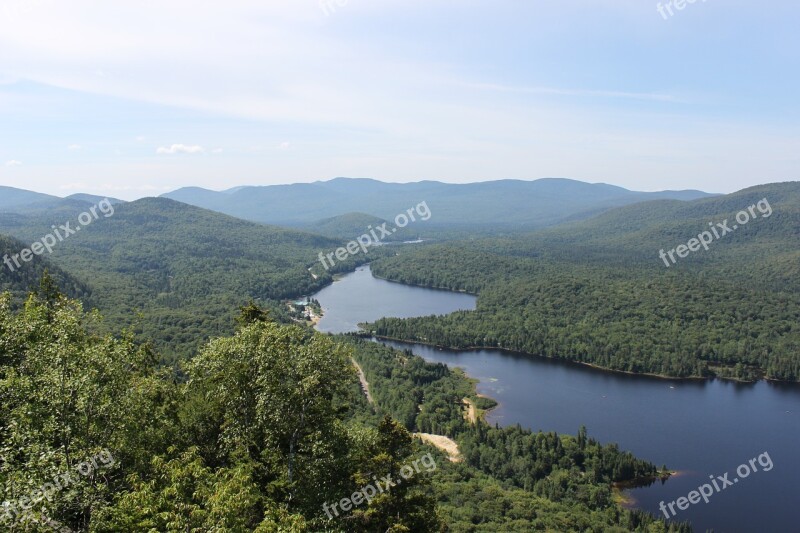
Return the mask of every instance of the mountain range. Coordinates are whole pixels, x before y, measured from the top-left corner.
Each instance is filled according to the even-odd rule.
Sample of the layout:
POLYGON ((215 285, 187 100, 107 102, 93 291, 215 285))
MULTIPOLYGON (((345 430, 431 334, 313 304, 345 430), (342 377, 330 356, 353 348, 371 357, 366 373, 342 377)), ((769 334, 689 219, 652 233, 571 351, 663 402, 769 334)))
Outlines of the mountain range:
POLYGON ((566 179, 541 179, 533 181, 503 180, 464 184, 453 184, 431 181, 397 184, 368 179, 337 178, 332 180, 305 184, 237 187, 226 191, 217 192, 197 187, 182 188, 161 196, 244 219, 263 223, 305 227, 317 221, 356 212, 366 213, 389 221, 424 200, 430 208, 433 216, 426 226, 500 226, 521 225, 533 228, 554 225, 566 220, 589 217, 610 208, 656 199, 692 200, 714 195, 697 190, 649 192, 638 192, 607 184, 592 184, 566 179))
MULTIPOLYGON (((19 296, 34 287, 47 267, 67 291, 102 311, 114 328, 134 325, 134 312, 144 312, 135 329, 170 356, 184 356, 209 336, 229 333, 234 309, 252 297, 280 313, 276 300, 310 294, 331 281, 334 270, 326 271, 318 265, 318 253, 331 251, 364 232, 366 226, 392 222, 394 215, 425 200, 433 214, 430 221, 459 228, 440 246, 380 248, 337 265, 338 272, 370 259, 378 259, 372 270, 399 281, 492 294, 510 310, 514 298, 529 291, 527 286, 500 291, 509 280, 549 279, 549 271, 588 277, 604 291, 605 278, 624 279, 646 292, 652 280, 668 275, 713 280, 705 283, 716 292, 724 279, 781 292, 799 287, 800 243, 800 186, 797 182, 763 185, 720 197, 697 191, 638 193, 616 187, 563 180, 507 181, 460 185, 425 182, 401 185, 364 180, 339 179, 324 183, 236 189, 226 193, 199 192, 212 206, 202 208, 168 198, 146 198, 131 202, 116 202, 113 216, 97 220, 86 230, 59 243, 48 257, 38 257, 22 272, 0 274, 0 287, 19 296), (705 229, 709 222, 720 222, 766 198, 773 211, 769 218, 759 217, 724 239, 666 269, 657 251, 678 246, 705 229), (286 215, 294 211, 295 229, 242 220, 211 210, 227 208, 212 198, 246 199, 273 195, 263 206, 274 206, 286 215), (480 229, 505 223, 504 234, 481 240, 480 229), (517 209, 524 200, 532 204, 527 210, 517 209), (286 200, 288 194, 297 195, 293 205, 286 200)), ((0 217, 1 251, 14 254, 96 203, 99 197, 80 195, 61 198, 5 187, 0 192, 0 217)), ((748 364, 766 366, 763 361, 747 360, 748 364)), ((616 296, 611 292, 603 297, 612 303, 616 296)), ((261 215, 278 216, 264 207, 261 215)), ((796 375, 794 370, 786 370, 783 377, 796 375)))
POLYGON ((724 196, 687 201, 658 200, 617 208, 587 220, 512 236, 456 241, 399 249, 395 255, 372 262, 372 272, 379 277, 408 284, 478 293, 477 309, 444 316, 403 319, 382 319, 368 327, 375 335, 454 348, 488 346, 579 362, 621 371, 683 377, 723 377, 753 382, 761 378, 800 381, 800 181, 760 185, 724 196), (700 244, 699 235, 706 234, 708 250, 700 244))

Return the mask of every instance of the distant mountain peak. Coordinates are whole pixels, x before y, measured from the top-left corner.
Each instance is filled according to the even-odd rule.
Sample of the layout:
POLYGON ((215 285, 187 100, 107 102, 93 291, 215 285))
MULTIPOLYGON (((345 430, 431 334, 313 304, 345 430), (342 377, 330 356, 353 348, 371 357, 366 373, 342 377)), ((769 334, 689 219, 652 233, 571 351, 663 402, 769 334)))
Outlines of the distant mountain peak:
POLYGON ((336 177, 330 180, 288 185, 244 186, 218 192, 186 187, 161 196, 253 221, 272 224, 303 227, 314 222, 356 212, 362 212, 388 221, 425 200, 433 212, 433 223, 437 225, 481 226, 520 225, 531 228, 547 226, 588 213, 595 214, 607 209, 650 199, 665 198, 688 200, 710 196, 698 191, 678 191, 651 193, 639 192, 603 183, 593 184, 567 178, 550 177, 531 181, 514 179, 458 184, 427 180, 404 183, 388 183, 371 178, 336 177))

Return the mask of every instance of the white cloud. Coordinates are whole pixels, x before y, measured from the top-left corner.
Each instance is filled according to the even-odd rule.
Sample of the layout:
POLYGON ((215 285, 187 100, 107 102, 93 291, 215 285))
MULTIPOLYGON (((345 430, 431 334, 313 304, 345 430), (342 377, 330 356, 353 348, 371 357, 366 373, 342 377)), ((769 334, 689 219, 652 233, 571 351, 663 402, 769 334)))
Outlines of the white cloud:
POLYGON ((157 154, 164 155, 173 155, 181 153, 186 154, 195 154, 204 152, 203 147, 196 145, 172 144, 171 146, 167 147, 159 147, 156 151, 157 154))
MULTIPOLYGON (((441 65, 416 65, 379 55, 357 42, 348 43, 338 37, 336 27, 325 26, 325 17, 315 2, 288 2, 284 0, 235 0, 217 8, 198 10, 190 0, 180 0, 159 4, 160 17, 153 18, 150 10, 133 1, 99 5, 89 0, 77 0, 68 6, 54 1, 36 3, 12 21, 0 17, 0 49, 15 49, 15 54, 0 55, 0 70, 24 79, 81 92, 197 110, 218 115, 253 120, 279 120, 305 123, 348 124, 358 128, 398 129, 417 124, 404 109, 387 116, 386 100, 396 103, 410 93, 407 84, 430 87, 441 70, 441 65), (354 83, 366 70, 376 82, 367 88, 354 83), (118 75, 95 76, 99 65, 118 75), (155 19, 174 21, 165 26, 155 19), (381 88, 389 89, 383 99, 381 88), (390 122, 403 123, 392 128, 390 122)), ((360 9, 351 5, 349 15, 356 15, 360 9)), ((2 0, 23 5, 24 0, 2 0)))
POLYGON ((10 167, 19 166, 23 164, 21 161, 15 160, 10 160, 5 163, 5 166, 10 167))
POLYGON ((535 94, 566 96, 588 96, 604 98, 617 98, 639 100, 645 100, 661 102, 677 102, 676 98, 670 94, 654 93, 643 93, 618 91, 576 89, 568 89, 553 87, 538 87, 512 86, 490 83, 466 83, 462 86, 483 90, 512 93, 535 94))
POLYGON ((216 148, 211 151, 214 155, 215 154, 223 153, 224 150, 221 148, 216 148))
POLYGON ((142 142, 146 140, 146 137, 141 135, 136 137, 135 136, 135 141, 138 142, 142 142))
POLYGON ((87 184, 83 182, 71 182, 73 183, 68 183, 60 185, 59 188, 61 190, 85 190, 89 188, 87 184))
POLYGON ((18 80, 16 77, 0 72, 0 85, 10 85, 14 84, 18 82, 18 80))
POLYGON ((135 186, 127 185, 117 185, 105 183, 92 188, 97 191, 110 192, 142 191, 146 192, 169 191, 171 188, 167 186, 158 186, 150 184, 140 184, 135 186))
POLYGON ((73 144, 69 146, 68 145, 68 150, 73 150, 71 151, 79 150, 81 149, 81 145, 77 144, 73 144))
MULTIPOLYGON (((86 96, 119 98, 122 109, 129 101, 174 107, 192 120, 130 123, 126 138, 141 143, 147 152, 159 146, 156 136, 171 132, 166 140, 190 138, 193 118, 246 119, 248 125, 221 138, 200 138, 210 149, 180 145, 158 147, 159 158, 126 157, 120 165, 103 161, 81 168, 77 157, 68 166, 74 180, 110 175, 136 185, 142 176, 169 175, 176 185, 200 185, 222 188, 218 169, 199 156, 179 170, 169 155, 215 153, 210 148, 222 141, 242 159, 221 156, 244 176, 257 172, 267 180, 302 180, 309 176, 362 175, 395 180, 416 176, 458 181, 510 176, 525 178, 559 175, 637 185, 643 176, 679 189, 674 176, 686 176, 686 181, 707 175, 726 184, 703 187, 730 190, 726 174, 734 174, 743 186, 753 182, 746 176, 797 176, 797 127, 762 123, 763 135, 753 141, 753 124, 717 119, 718 107, 710 117, 701 114, 703 101, 717 95, 670 74, 671 57, 663 57, 664 68, 642 68, 642 82, 594 70, 574 72, 568 61, 583 40, 573 38, 584 29, 588 44, 608 27, 607 19, 595 19, 587 9, 640 12, 658 31, 637 23, 613 29, 615 48, 632 32, 642 47, 635 50, 627 70, 638 69, 642 57, 657 57, 668 28, 652 7, 628 0, 574 0, 546 3, 494 3, 482 13, 472 6, 457 10, 448 2, 399 1, 351 2, 337 17, 325 17, 317 1, 235 0, 200 10, 192 0, 98 2, 94 0, 0 0, 0 50, 15 50, 0 56, 0 85, 20 79, 76 91, 86 96), (460 41, 488 48, 472 60, 472 46, 459 53, 447 43, 460 41), (429 21, 452 19, 455 35, 442 36, 429 21), (280 150, 288 150, 268 172, 252 152, 266 159, 280 150), (275 130, 302 146, 302 157, 289 157, 299 151, 269 135, 275 130), (407 46, 407 35, 414 35, 416 17, 423 21, 415 46, 407 46), (754 143, 730 158, 731 146, 742 140, 754 143), (529 37, 516 35, 514 19, 524 22, 529 37), (737 131, 737 136, 721 143, 718 132, 737 131), (485 42, 473 36, 475 27, 487 29, 485 42), (773 161, 767 171, 756 168, 758 161, 773 161), (568 31, 561 20, 575 22, 577 30, 568 31), (691 98, 696 105, 682 107, 680 98, 691 98), (496 29, 514 38, 496 39, 496 29), (562 31, 566 40, 552 38, 562 31)), ((35 115, 46 98, 37 90, 25 95, 15 89, 0 91, 0 111, 35 115)), ((21 157, 25 153, 22 145, 3 148, 21 157)), ((37 159, 43 179, 57 181, 37 159)), ((15 173, 21 186, 29 179, 27 170, 15 173)), ((722 65, 738 55, 727 50, 722 65)))
POLYGON ((158 186, 150 184, 124 185, 117 185, 104 183, 70 182, 72 183, 61 184, 58 188, 65 191, 81 191, 86 192, 91 191, 96 192, 119 192, 132 191, 153 192, 170 190, 170 187, 164 186, 158 186))
MULTIPOLYGON (((341 25, 323 15, 316 2, 289 2, 285 0, 232 0, 223 7, 198 10, 190 0, 176 0, 158 5, 163 18, 174 23, 162 24, 137 2, 98 5, 90 0, 76 0, 69 4, 50 1, 43 4, 21 0, 3 0, 31 7, 13 23, 0 19, 0 49, 7 47, 19 53, 0 57, 0 69, 28 79, 68 89, 196 110, 224 117, 345 127, 431 141, 473 133, 486 138, 485 120, 490 119, 503 135, 514 128, 506 120, 511 117, 524 126, 531 122, 529 103, 498 117, 497 107, 475 99, 475 91, 430 91, 431 87, 456 86, 477 77, 443 65, 432 58, 411 58, 379 52, 356 34, 343 39, 341 25), (92 76, 101 65, 110 74, 106 77, 92 76), (369 83, 360 82, 368 71, 369 83)), ((424 2, 386 0, 378 6, 359 2, 348 6, 347 17, 369 23, 371 16, 384 17, 424 2)), ((594 96, 658 100, 664 96, 621 92, 597 92, 594 96)), ((546 89, 535 92, 549 94, 554 90, 546 89)))

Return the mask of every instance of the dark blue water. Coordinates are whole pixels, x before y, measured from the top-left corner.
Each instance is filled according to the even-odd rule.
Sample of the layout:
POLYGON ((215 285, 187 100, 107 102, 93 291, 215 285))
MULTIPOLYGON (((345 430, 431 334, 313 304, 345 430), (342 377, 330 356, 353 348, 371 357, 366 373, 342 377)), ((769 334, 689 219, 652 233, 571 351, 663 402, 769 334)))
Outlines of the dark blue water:
MULTIPOLYGON (((709 497, 709 503, 700 502, 680 511, 675 505, 676 520, 690 520, 698 532, 713 528, 717 532, 800 532, 800 492, 796 486, 800 470, 800 386, 763 383, 745 385, 719 381, 678 381, 610 373, 574 364, 494 350, 452 351, 402 343, 385 343, 400 348, 408 348, 428 360, 465 368, 468 374, 480 380, 478 391, 501 402, 488 418, 491 423, 518 424, 536 430, 575 434, 583 424, 592 436, 604 442, 615 442, 638 456, 681 472, 669 481, 630 491, 638 507, 660 515, 659 502, 673 502, 727 471, 730 482, 737 478, 736 468, 766 452, 761 461, 774 466, 768 471, 756 460, 758 471, 709 497)), ((474 306, 471 296, 398 285, 372 278, 367 267, 326 288, 315 296, 326 310, 324 332, 354 331, 356 323, 386 316, 418 316, 474 306)))

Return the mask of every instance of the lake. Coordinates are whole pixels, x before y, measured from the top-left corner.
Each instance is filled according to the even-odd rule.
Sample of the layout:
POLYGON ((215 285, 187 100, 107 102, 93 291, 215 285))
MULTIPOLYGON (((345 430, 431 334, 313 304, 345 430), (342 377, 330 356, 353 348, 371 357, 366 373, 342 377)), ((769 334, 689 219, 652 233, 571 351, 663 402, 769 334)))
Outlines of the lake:
POLYGON ((358 331, 358 323, 370 321, 383 316, 390 316, 404 318, 409 317, 448 314, 458 310, 470 310, 475 308, 476 297, 470 295, 448 291, 427 289, 400 284, 374 278, 368 265, 358 268, 354 273, 348 274, 313 296, 321 303, 324 313, 316 329, 322 332, 338 333, 358 331))
MULTIPOLYGON (((519 424, 529 429, 574 434, 585 424, 591 436, 603 442, 614 442, 637 456, 681 472, 668 481, 629 491, 637 506, 660 516, 659 502, 672 502, 727 472, 731 483, 737 477, 736 468, 766 452, 774 467, 767 472, 756 462, 759 471, 739 480, 734 484, 681 512, 676 506, 676 520, 690 520, 698 533, 712 528, 717 532, 799 532, 796 479, 800 473, 800 386, 774 383, 739 384, 723 381, 693 381, 669 380, 607 372, 572 363, 494 350, 453 351, 412 344, 384 341, 389 345, 410 350, 428 360, 464 368, 469 375, 480 380, 478 390, 501 403, 487 419, 505 425, 519 424)), ((317 329, 335 333, 357 330, 357 324, 386 316, 406 317, 448 313, 461 309, 475 309, 474 296, 402 285, 373 278, 368 266, 362 267, 314 295, 326 312, 317 329)))

